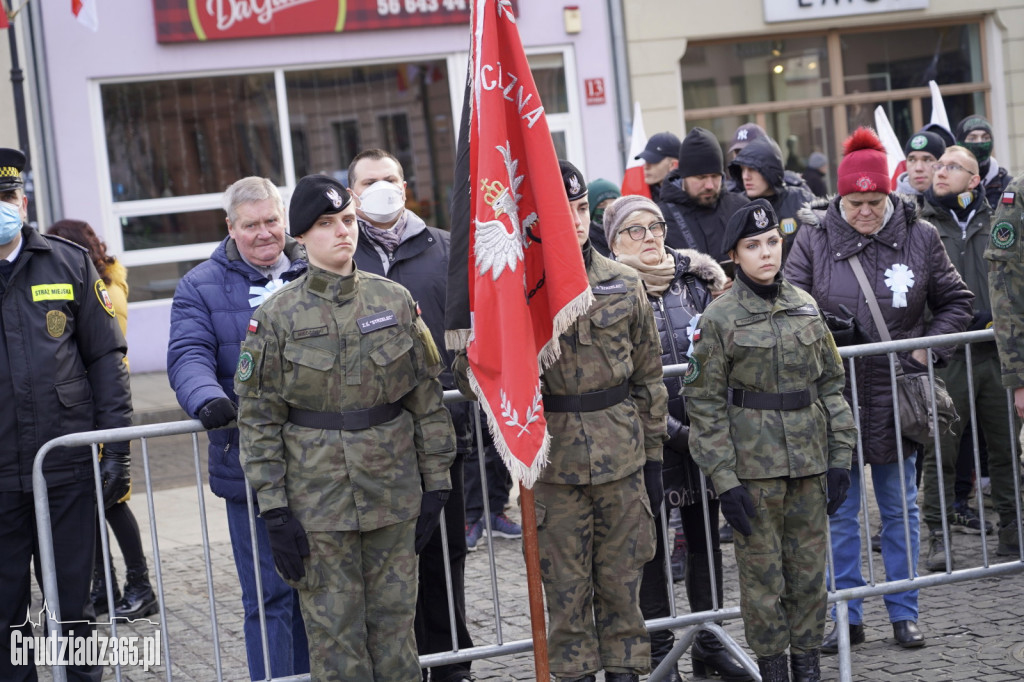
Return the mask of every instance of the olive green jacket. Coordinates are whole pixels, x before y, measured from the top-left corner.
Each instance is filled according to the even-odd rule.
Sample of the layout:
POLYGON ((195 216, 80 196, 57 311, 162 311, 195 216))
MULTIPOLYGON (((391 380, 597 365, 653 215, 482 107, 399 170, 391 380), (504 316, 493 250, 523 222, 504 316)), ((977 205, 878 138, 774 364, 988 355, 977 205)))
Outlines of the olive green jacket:
POLYGON ((989 262, 989 290, 996 344, 998 349, 1004 387, 1012 389, 1024 387, 1024 240, 1024 173, 1014 179, 1007 187, 1002 200, 994 215, 987 248, 984 255, 989 262))
POLYGON ((255 311, 242 347, 234 383, 239 402, 241 464, 263 511, 287 506, 308 531, 369 531, 414 518, 419 515, 422 490, 450 489, 449 469, 456 453, 450 414, 443 408, 441 387, 437 377, 441 369, 439 354, 408 290, 387 279, 358 271, 345 278, 312 266, 306 274, 283 288, 255 311), (322 412, 346 412, 399 402, 403 411, 394 419, 364 430, 344 431, 301 427, 288 421, 289 407, 322 412))
POLYGON ((690 445, 692 456, 720 493, 740 485, 740 479, 796 478, 824 474, 828 468, 849 468, 857 434, 852 412, 842 393, 847 378, 836 346, 812 296, 783 280, 774 303, 757 296, 738 278, 731 289, 709 305, 701 317, 693 354, 683 382, 690 423, 690 445), (765 410, 735 406, 729 400, 729 388, 764 393, 780 393, 804 390, 814 386, 818 397, 808 407, 790 410, 765 410))

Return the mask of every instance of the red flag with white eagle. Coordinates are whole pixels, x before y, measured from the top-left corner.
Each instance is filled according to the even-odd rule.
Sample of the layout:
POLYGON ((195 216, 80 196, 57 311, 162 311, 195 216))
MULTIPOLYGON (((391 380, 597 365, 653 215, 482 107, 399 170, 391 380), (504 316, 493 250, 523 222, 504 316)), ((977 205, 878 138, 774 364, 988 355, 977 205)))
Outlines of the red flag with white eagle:
MULTIPOLYGON (((549 442, 541 395, 540 375, 559 355, 558 337, 586 311, 593 300, 544 110, 522 46, 510 0, 475 0, 469 86, 465 106, 471 107, 468 119, 468 219, 458 220, 453 207, 453 262, 458 258, 460 241, 468 263, 466 271, 450 270, 447 345, 466 348, 469 363, 468 380, 487 415, 493 440, 510 472, 530 488, 547 460, 549 442), (470 329, 453 325, 453 300, 468 299, 470 329)), ((460 164, 465 158, 465 149, 459 149, 460 164)))

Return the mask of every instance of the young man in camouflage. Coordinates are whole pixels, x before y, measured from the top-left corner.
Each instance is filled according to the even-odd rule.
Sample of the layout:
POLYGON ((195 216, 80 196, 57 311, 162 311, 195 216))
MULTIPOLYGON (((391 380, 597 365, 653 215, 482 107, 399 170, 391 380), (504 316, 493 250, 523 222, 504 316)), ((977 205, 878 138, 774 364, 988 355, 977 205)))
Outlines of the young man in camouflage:
MULTIPOLYGON (((1012 181, 1001 196, 993 218, 989 244, 984 254, 989 263, 988 285, 1003 386, 1013 391, 1014 410, 1018 418, 1024 419, 1024 336, 1020 333, 1024 322, 1024 228, 1024 173, 1012 181)), ((1007 556, 1020 554, 1020 530, 1013 515, 1009 518, 1000 514, 997 555, 1007 556)), ((1013 490, 1012 478, 1019 470, 1015 465, 1007 486, 1013 490)))
POLYGON ((289 217, 292 235, 306 246, 310 271, 284 288, 254 313, 242 348, 235 380, 243 467, 263 511, 278 572, 298 590, 309 639, 311 674, 313 680, 363 680, 411 682, 420 679, 413 625, 417 586, 415 554, 434 531, 451 485, 448 472, 455 453, 452 423, 442 404, 440 356, 409 292, 385 278, 357 271, 352 260, 358 238, 354 205, 345 188, 329 176, 315 175, 300 179, 291 198, 289 217))
POLYGON ((650 667, 650 643, 638 601, 642 569, 655 553, 654 515, 662 502, 662 444, 666 434, 667 394, 662 378, 660 342, 651 307, 636 271, 599 255, 589 244, 589 209, 586 184, 580 172, 568 162, 561 162, 562 173, 595 302, 587 314, 559 338, 561 357, 543 373, 544 407, 551 439, 550 458, 535 487, 541 572, 547 598, 550 668, 558 680, 594 682, 596 670, 604 669, 606 682, 633 682, 650 667))

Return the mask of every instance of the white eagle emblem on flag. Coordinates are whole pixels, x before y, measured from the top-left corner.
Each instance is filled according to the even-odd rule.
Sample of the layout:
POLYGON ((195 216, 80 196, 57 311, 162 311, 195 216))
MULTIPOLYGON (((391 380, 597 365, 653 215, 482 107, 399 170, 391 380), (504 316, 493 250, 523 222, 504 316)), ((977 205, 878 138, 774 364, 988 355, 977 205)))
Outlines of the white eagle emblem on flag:
MULTIPOLYGON (((510 145, 507 140, 505 145, 496 147, 503 157, 510 184, 502 188, 492 201, 488 201, 494 212, 495 219, 487 221, 474 220, 476 226, 474 254, 481 276, 490 270, 493 280, 497 280, 506 267, 515 273, 518 263, 524 259, 523 253, 526 242, 524 231, 537 221, 537 213, 532 213, 520 223, 518 204, 523 195, 517 191, 525 176, 517 175, 518 159, 512 159, 510 145), (507 215, 512 223, 510 227, 499 219, 503 214, 507 215)), ((499 187, 501 183, 493 183, 491 187, 499 187)))

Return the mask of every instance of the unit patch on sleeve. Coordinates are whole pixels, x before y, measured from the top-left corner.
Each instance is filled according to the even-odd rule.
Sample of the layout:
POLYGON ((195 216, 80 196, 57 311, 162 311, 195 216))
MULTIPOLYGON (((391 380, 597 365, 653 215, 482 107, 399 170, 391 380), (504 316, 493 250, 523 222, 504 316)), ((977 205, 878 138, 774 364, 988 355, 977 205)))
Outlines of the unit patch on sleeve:
POLYGON ((1011 223, 1003 221, 996 224, 992 227, 991 237, 992 245, 997 248, 1002 249, 1007 249, 1013 246, 1016 241, 1016 229, 1011 223))
POLYGON ((108 292, 102 279, 97 279, 94 285, 94 290, 97 298, 101 305, 111 317, 115 317, 115 313, 113 304, 108 292))
POLYGON ((239 381, 243 382, 247 381, 251 378, 254 371, 255 364, 253 356, 249 351, 244 351, 240 354, 237 369, 237 377, 239 381))
POLYGON ((688 361, 688 367, 682 378, 684 384, 692 384, 700 376, 701 368, 699 361, 696 357, 690 357, 688 361))

